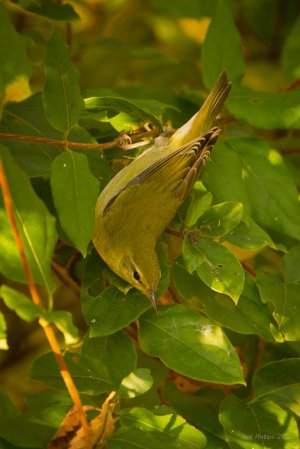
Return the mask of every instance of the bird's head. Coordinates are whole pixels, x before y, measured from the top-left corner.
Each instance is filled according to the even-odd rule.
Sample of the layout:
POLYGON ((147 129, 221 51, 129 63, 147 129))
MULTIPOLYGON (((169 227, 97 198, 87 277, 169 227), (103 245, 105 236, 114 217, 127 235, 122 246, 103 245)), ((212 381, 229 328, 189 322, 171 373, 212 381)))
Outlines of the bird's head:
POLYGON ((156 309, 156 297, 155 295, 161 274, 159 263, 155 250, 149 254, 146 254, 141 247, 138 252, 135 254, 131 251, 127 254, 123 256, 119 266, 118 274, 124 279, 148 297, 153 307, 156 309))

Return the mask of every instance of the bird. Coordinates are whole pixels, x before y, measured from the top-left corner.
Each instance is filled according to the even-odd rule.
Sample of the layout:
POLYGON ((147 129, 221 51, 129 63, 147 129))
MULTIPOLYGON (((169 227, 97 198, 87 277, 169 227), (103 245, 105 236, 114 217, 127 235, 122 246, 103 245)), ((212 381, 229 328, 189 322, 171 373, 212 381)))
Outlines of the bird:
POLYGON ((156 251, 156 244, 180 206, 189 194, 205 161, 208 157, 220 133, 220 129, 215 125, 216 119, 229 93, 231 85, 224 70, 219 77, 199 111, 169 138, 158 139, 154 144, 116 174, 99 194, 95 209, 95 230, 92 242, 100 256, 114 273, 147 296, 155 310, 157 301, 156 293, 161 274, 160 267, 156 251))

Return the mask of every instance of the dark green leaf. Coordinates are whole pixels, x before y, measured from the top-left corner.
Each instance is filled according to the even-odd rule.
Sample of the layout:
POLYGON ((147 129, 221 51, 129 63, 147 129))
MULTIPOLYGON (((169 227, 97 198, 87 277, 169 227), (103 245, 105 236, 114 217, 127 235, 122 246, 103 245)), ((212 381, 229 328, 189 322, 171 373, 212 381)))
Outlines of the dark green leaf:
POLYGON ((71 5, 66 3, 62 4, 57 2, 54 0, 12 0, 13 3, 17 4, 26 10, 30 12, 44 16, 50 19, 58 20, 63 21, 70 21, 78 19, 79 17, 71 5))
POLYGON ((54 202, 62 228, 69 240, 85 257, 87 248, 94 231, 95 209, 96 200, 99 193, 99 183, 96 179, 90 172, 86 156, 74 152, 62 153, 52 164, 51 179, 51 187, 54 202))
POLYGON ((285 283, 281 278, 278 273, 269 273, 257 272, 257 284, 263 301, 271 305, 274 309, 273 316, 277 323, 277 328, 271 324, 271 330, 277 341, 282 341, 286 340, 291 341, 296 341, 300 339, 300 333, 298 316, 300 312, 300 284, 295 282, 289 282, 285 283))
POLYGON ((289 81, 293 81, 295 79, 299 78, 300 70, 300 65, 298 56, 300 51, 300 16, 295 21, 291 30, 287 38, 282 50, 281 59, 283 69, 289 81))
POLYGON ((201 255, 205 257, 205 261, 195 269, 200 279, 214 291, 228 295, 236 304, 242 292, 245 278, 244 271, 236 256, 225 247, 214 241, 201 238, 194 243, 194 247, 201 255))
POLYGON ((244 249, 253 250, 259 249, 265 246, 268 246, 275 249, 275 245, 269 235, 258 225, 251 219, 249 225, 241 223, 233 229, 230 233, 226 235, 224 239, 234 245, 244 249))
POLYGON ((194 186, 191 197, 191 201, 186 214, 185 221, 186 226, 190 227, 194 225, 202 214, 211 206, 212 200, 212 194, 209 192, 207 192, 202 183, 199 180, 194 186))
POLYGON ((67 47, 65 43, 58 32, 54 31, 48 43, 45 61, 45 85, 43 93, 43 101, 46 115, 51 125, 56 129, 64 133, 65 137, 70 130, 77 122, 83 107, 83 103, 79 88, 77 71, 70 60, 67 47))
POLYGON ((292 248, 289 253, 284 256, 283 261, 283 266, 285 278, 287 282, 299 282, 300 280, 299 265, 300 267, 300 245, 296 245, 298 246, 292 248))
MULTIPOLYGON (((26 257, 35 281, 40 284, 44 284, 50 292, 52 289, 52 279, 50 269, 50 265, 56 240, 55 220, 49 213, 43 202, 39 198, 34 191, 28 179, 14 161, 5 147, 1 146, 1 156, 10 191, 14 206, 15 217, 25 250, 26 257)), ((25 278, 18 251, 11 232, 9 222, 6 217, 5 221, 1 220, 0 257, 0 271, 9 278, 20 282, 24 282, 25 278)), ((1 216, 5 217, 5 214, 2 210, 1 216)))
MULTIPOLYGON (((61 140, 61 133, 53 129, 46 119, 43 107, 41 94, 36 94, 19 103, 15 103, 8 105, 5 109, 3 119, 0 125, 1 132, 16 134, 41 138, 49 138, 61 140)), ((61 150, 57 147, 53 145, 24 141, 21 143, 17 140, 4 140, 6 146, 8 147, 16 161, 29 177, 49 175, 52 162, 56 156, 60 154, 61 150)))
POLYGON ((173 382, 168 382, 164 384, 162 391, 163 397, 168 404, 179 414, 184 417, 191 424, 203 431, 208 432, 207 436, 215 436, 218 441, 215 441, 215 448, 226 448, 226 444, 224 440, 224 432, 222 427, 218 420, 218 415, 220 403, 225 397, 224 391, 211 389, 203 387, 194 393, 190 393, 178 390, 173 382))
POLYGON ((42 316, 43 310, 35 304, 33 302, 31 299, 22 293, 9 287, 3 284, 0 289, 0 295, 4 301, 7 307, 12 310, 21 318, 26 321, 32 321, 42 316))
POLYGON ((300 98, 300 90, 296 89, 286 92, 260 92, 254 91, 244 86, 234 85, 226 104, 229 110, 237 119, 242 120, 256 127, 263 129, 276 129, 281 128, 296 129, 300 129, 300 112, 299 108, 300 98))
POLYGON ((151 307, 149 300, 146 296, 134 289, 128 292, 126 295, 114 287, 110 287, 102 292, 100 295, 83 300, 83 310, 84 316, 90 327, 90 332, 92 337, 104 336, 112 334, 126 326, 136 319, 146 310, 151 307))
POLYGON ((294 358, 271 362, 266 364, 261 367, 254 373, 253 382, 254 395, 253 399, 256 400, 264 396, 274 393, 291 386, 300 386, 300 359, 294 358))
POLYGON ((72 400, 68 392, 58 391, 52 390, 54 389, 49 390, 36 392, 27 394, 25 399, 28 412, 33 416, 37 417, 45 423, 52 425, 56 429, 59 427, 68 410, 72 407, 72 400))
POLYGON ((140 318, 140 326, 139 339, 142 349, 149 355, 160 358, 166 366, 182 374, 195 379, 225 384, 244 383, 241 367, 236 353, 221 328, 213 324, 206 318, 180 305, 175 306, 160 307, 158 314, 152 311, 145 314, 140 318))
MULTIPOLYGON (((108 375, 106 367, 96 358, 81 356, 80 354, 67 352, 64 356, 64 358, 78 391, 82 393, 93 395, 99 394, 113 390, 113 384, 108 375)), ((53 353, 49 353, 43 355, 34 361, 30 374, 30 378, 44 382, 46 385, 59 390, 65 390, 66 388, 59 369, 57 362, 53 353)))
POLYGON ((249 222, 251 208, 242 173, 242 164, 238 156, 229 145, 222 143, 219 139, 210 157, 206 163, 203 173, 203 182, 206 188, 210 191, 217 202, 234 201, 242 203, 244 214, 243 220, 247 223, 249 222))
POLYGON ((5 320, 4 316, 0 311, 0 350, 7 350, 8 348, 8 346, 6 336, 6 329, 7 329, 5 320))
POLYGON ((191 273, 195 272, 199 266, 205 262, 205 255, 201 252, 197 250, 197 246, 196 248, 193 239, 194 241, 194 236, 196 231, 190 231, 192 232, 187 234, 184 240, 183 247, 183 259, 188 272, 191 273))
POLYGON ((55 427, 44 423, 37 417, 35 417, 27 413, 20 413, 13 405, 5 393, 0 389, 0 437, 16 446, 11 446, 5 442, 5 446, 1 446, 5 449, 14 449, 25 448, 32 449, 39 448, 44 448, 51 439, 55 431, 55 427))
POLYGON ((147 392, 151 388, 153 384, 153 379, 150 370, 146 368, 138 368, 132 372, 122 380, 122 382, 118 390, 118 395, 122 398, 133 398, 137 396, 141 395, 147 392))
POLYGON ((225 69, 228 73, 229 81, 240 81, 244 74, 244 62, 241 49, 241 38, 233 20, 233 17, 227 5, 223 1, 219 1, 208 30, 202 49, 203 81, 207 88, 211 88, 221 72, 225 69))
POLYGON ((231 139, 229 143, 230 147, 235 151, 240 160, 243 172, 244 184, 248 192, 248 197, 251 205, 253 217, 262 226, 298 239, 300 239, 300 210, 297 191, 292 179, 284 163, 282 156, 275 150, 269 147, 265 141, 257 139, 231 139))
POLYGON ((0 47, 0 65, 1 69, 0 74, 0 119, 2 115, 3 104, 12 101, 20 101, 25 98, 30 94, 29 78, 31 74, 31 69, 27 55, 26 48, 27 46, 25 38, 17 33, 11 22, 3 4, 1 2, 0 7, 0 42, 2 43, 0 47))
POLYGON ((170 449, 179 449, 183 447, 187 449, 199 449, 204 448, 206 444, 206 440, 203 433, 191 426, 181 417, 175 414, 168 408, 150 410, 136 407, 128 411, 124 411, 121 416, 122 427, 109 439, 109 449, 131 449, 139 447, 147 449, 164 449, 167 447, 170 449))
POLYGON ((277 449, 294 449, 298 444, 299 440, 297 424, 293 416, 271 401, 264 401, 252 404, 246 404, 240 399, 234 396, 225 399, 221 405, 219 418, 224 428, 230 448, 235 449, 260 449, 264 448, 277 449))
POLYGON ((191 276, 186 271, 178 259, 173 266, 174 282, 175 289, 180 295, 191 307, 199 309, 204 306, 204 310, 209 319, 220 325, 242 334, 256 334, 265 340, 270 341, 275 340, 269 328, 275 324, 272 314, 268 307, 261 301, 258 290, 252 277, 245 272, 245 283, 243 291, 236 306, 227 296, 212 291, 195 275, 191 276))
POLYGON ((105 337, 87 338, 84 341, 81 353, 86 357, 91 357, 100 361, 107 369, 110 377, 116 385, 119 385, 122 379, 130 374, 136 367, 136 352, 135 347, 131 339, 125 334, 121 332, 116 333, 105 337))
POLYGON ((199 235, 205 237, 220 237, 228 233, 238 225, 242 218, 243 214, 243 207, 242 203, 238 203, 233 201, 229 201, 213 206, 205 212, 197 222, 197 227, 199 230, 199 235))

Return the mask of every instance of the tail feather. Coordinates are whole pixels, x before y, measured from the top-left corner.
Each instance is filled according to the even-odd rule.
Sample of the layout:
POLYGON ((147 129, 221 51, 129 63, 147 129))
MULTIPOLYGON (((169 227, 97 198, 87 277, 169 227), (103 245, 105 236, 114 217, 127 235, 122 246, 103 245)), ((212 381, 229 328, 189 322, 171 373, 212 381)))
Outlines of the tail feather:
POLYGON ((231 88, 231 83, 228 81, 226 72, 223 71, 216 82, 205 101, 198 112, 184 125, 176 131, 170 139, 169 146, 173 147, 183 145, 196 138, 196 137, 206 133, 214 126, 217 116, 220 112, 228 95, 231 88))

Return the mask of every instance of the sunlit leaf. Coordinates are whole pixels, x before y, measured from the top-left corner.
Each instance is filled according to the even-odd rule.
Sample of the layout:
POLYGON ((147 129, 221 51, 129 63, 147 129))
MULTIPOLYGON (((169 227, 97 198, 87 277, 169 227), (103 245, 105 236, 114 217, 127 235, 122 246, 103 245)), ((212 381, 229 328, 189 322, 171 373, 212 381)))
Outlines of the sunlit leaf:
POLYGON ((99 182, 90 172, 86 156, 73 152, 69 152, 62 154, 53 161, 51 175, 51 187, 54 202, 62 228, 70 241, 85 257, 87 248, 94 231, 95 209, 96 200, 99 194, 99 182))
MULTIPOLYGON (((14 207, 14 213, 25 250, 26 258, 33 275, 35 281, 46 286, 49 291, 53 288, 50 265, 57 236, 55 226, 55 219, 48 211, 45 205, 35 193, 28 179, 16 164, 8 151, 5 147, 1 146, 1 156, 10 191, 14 207)), ((0 271, 10 278, 19 281, 24 282, 25 278, 18 251, 11 232, 9 221, 5 217, 5 221, 1 221, 2 232, 3 238, 0 239, 0 271)), ((1 216, 6 217, 3 211, 1 216)))
POLYGON ((183 306, 177 305, 173 306, 160 307, 158 314, 152 311, 146 313, 140 319, 140 326, 139 339, 142 349, 148 354, 160 358, 166 366, 182 374, 195 379, 227 384, 244 383, 240 364, 236 352, 220 327, 215 325, 202 315, 191 311, 183 306))

